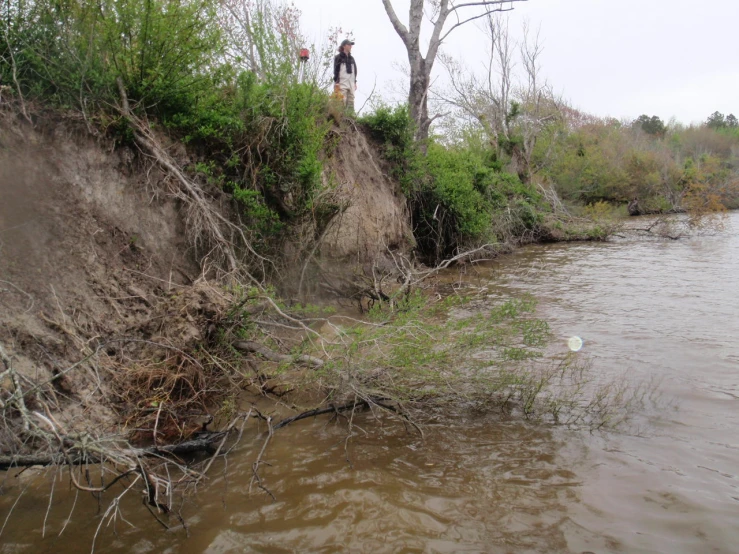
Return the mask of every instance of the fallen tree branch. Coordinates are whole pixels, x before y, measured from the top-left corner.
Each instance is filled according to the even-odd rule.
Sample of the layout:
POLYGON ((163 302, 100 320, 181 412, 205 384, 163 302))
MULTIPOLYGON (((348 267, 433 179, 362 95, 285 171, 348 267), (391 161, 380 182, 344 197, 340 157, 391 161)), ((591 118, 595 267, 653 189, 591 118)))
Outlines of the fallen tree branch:
POLYGON ((422 439, 426 438, 420 426, 413 421, 405 412, 393 406, 378 400, 373 403, 378 406, 397 415, 417 430, 422 439))
POLYGON ((300 420, 330 413, 338 413, 354 409, 361 406, 368 407, 370 403, 366 400, 357 400, 338 406, 332 404, 326 408, 320 408, 303 412, 300 414, 283 419, 278 424, 273 427, 273 432, 292 423, 300 420))
POLYGON ((373 266, 373 286, 362 292, 373 299, 382 302, 388 301, 392 309, 397 299, 410 293, 413 288, 420 283, 456 263, 473 257, 478 253, 495 247, 495 245, 488 243, 474 249, 460 253, 443 261, 435 267, 422 271, 416 271, 413 264, 403 255, 395 253, 385 245, 387 250, 403 280, 401 286, 390 296, 382 292, 382 279, 379 283, 375 274, 375 266, 373 266))
POLYGON ((268 427, 268 434, 256 459, 252 465, 252 470, 253 474, 250 481, 249 490, 250 493, 255 480, 260 489, 261 489, 271 497, 276 502, 276 498, 272 492, 267 488, 264 485, 259 474, 259 468, 261 464, 267 464, 261 460, 273 435, 274 430, 271 424, 271 417, 267 417, 266 420, 268 427))
MULTIPOLYGON (((96 453, 79 451, 70 453, 67 458, 61 450, 41 455, 6 455, 0 456, 0 471, 20 467, 63 465, 79 465, 87 463, 101 463, 107 457, 96 453)), ((155 446, 138 449, 130 448, 121 450, 119 454, 133 458, 189 455, 202 452, 212 452, 214 443, 224 438, 227 432, 213 432, 182 443, 162 446, 155 446)), ((74 441, 76 437, 61 436, 62 441, 67 444, 74 441)))
POLYGON ((315 368, 323 367, 324 361, 315 357, 307 355, 303 355, 293 356, 279 353, 274 351, 259 343, 252 341, 237 341, 232 344, 233 347, 243 352, 256 353, 271 361, 280 362, 290 362, 288 363, 301 362, 311 365, 315 368))
POLYGON ((268 296, 263 296, 262 299, 271 305, 272 309, 276 311, 283 318, 295 323, 300 326, 304 330, 312 334, 319 338, 322 338, 320 334, 306 325, 298 319, 294 318, 282 311, 272 298, 268 296))

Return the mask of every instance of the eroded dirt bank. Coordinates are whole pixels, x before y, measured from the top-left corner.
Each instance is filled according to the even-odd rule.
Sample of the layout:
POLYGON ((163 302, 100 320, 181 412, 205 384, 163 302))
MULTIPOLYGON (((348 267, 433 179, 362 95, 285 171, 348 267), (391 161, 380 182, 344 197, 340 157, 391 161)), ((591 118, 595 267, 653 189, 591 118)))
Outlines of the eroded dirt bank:
MULTIPOLYGON (((4 125, 0 133, 0 242, 3 251, 0 266, 0 341, 24 378, 38 384, 49 381, 53 376, 89 354, 108 339, 133 335, 142 339, 157 334, 142 329, 153 317, 160 298, 194 282, 200 271, 184 240, 185 230, 176 203, 157 193, 156 183, 164 176, 154 168, 142 166, 131 149, 114 149, 111 142, 90 136, 81 125, 66 121, 41 121, 35 130, 26 125, 4 125)), ((87 420, 113 425, 109 406, 94 400, 98 378, 88 366, 53 381, 60 409, 78 405, 87 420)), ((194 327, 189 331, 195 335, 200 331, 194 327)), ((68 417, 79 416, 76 409, 68 417)))
MULTIPOLYGON (((167 169, 134 144, 122 145, 99 133, 91 133, 82 121, 54 114, 37 113, 33 128, 6 110, 0 130, 0 339, 6 364, 0 390, 7 427, 3 455, 34 452, 34 441, 12 439, 13 429, 29 426, 22 415, 47 414, 66 434, 94 429, 136 439, 137 427, 160 426, 148 440, 180 441, 196 430, 211 398, 219 396, 218 387, 240 386, 244 383, 220 382, 218 363, 207 367, 193 351, 204 348, 222 348, 222 326, 235 324, 225 320, 232 305, 243 298, 243 288, 220 278, 206 247, 192 242, 193 211, 176 197, 177 183, 167 169), (166 417, 157 412, 157 390, 163 398, 191 396, 183 409, 166 417)), ((273 276, 287 290, 361 294, 363 275, 373 267, 390 267, 389 251, 407 251, 412 240, 403 197, 384 172, 370 145, 357 130, 344 128, 341 139, 326 162, 325 193, 342 209, 320 230, 303 221, 294 236, 308 241, 287 241, 285 260, 275 260, 273 276)), ((192 177, 211 209, 227 220, 237 221, 236 207, 229 195, 192 177)), ((194 160, 183 146, 158 136, 163 149, 184 173, 194 160)))

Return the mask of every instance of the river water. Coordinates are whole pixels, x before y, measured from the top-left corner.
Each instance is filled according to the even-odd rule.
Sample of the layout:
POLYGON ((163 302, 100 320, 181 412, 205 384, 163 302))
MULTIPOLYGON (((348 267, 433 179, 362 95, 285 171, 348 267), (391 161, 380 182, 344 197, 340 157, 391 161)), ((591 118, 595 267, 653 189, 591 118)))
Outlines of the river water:
MULTIPOLYGON (((132 527, 119 520, 115 530, 103 527, 96 546, 99 552, 152 552, 228 554, 240 552, 575 552, 680 553, 739 552, 739 213, 732 213, 723 233, 674 241, 630 239, 615 242, 531 246, 460 276, 467 283, 490 288, 491 294, 519 295, 530 292, 540 300, 539 314, 549 321, 561 352, 570 336, 581 336, 593 370, 606 377, 646 383, 658 379, 659 401, 646 407, 623 429, 605 433, 549 427, 495 417, 469 416, 427 427, 425 441, 394 423, 357 435, 345 452, 345 429, 322 420, 300 422, 284 429, 269 448, 262 474, 276 501, 257 490, 250 493, 251 463, 262 445, 263 435, 246 441, 230 459, 227 473, 216 472, 201 493, 182 508, 189 525, 189 537, 181 530, 165 531, 133 500, 123 507, 132 527)), ((35 478, 7 479, 0 501, 0 525, 26 483, 32 484, 18 501, 0 539, 0 552, 66 553, 87 552, 99 521, 96 504, 82 494, 62 538, 57 537, 76 496, 62 482, 57 486, 42 536, 49 495, 48 475, 35 478)))

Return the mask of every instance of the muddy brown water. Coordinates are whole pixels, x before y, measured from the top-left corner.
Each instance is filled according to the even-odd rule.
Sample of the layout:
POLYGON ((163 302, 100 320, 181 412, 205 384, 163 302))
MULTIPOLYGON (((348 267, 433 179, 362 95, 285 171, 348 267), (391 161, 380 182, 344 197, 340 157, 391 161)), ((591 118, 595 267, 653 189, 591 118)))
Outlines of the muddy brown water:
MULTIPOLYGON (((347 463, 343 429, 323 420, 301 422, 283 430, 269 448, 264 476, 277 501, 249 489, 251 464, 264 436, 253 436, 230 460, 227 474, 216 470, 200 495, 182 507, 189 525, 189 537, 181 530, 165 531, 141 508, 139 497, 124 502, 123 513, 133 527, 121 520, 101 531, 96 547, 97 552, 239 553, 244 552, 598 552, 659 553, 739 552, 739 213, 731 214, 725 233, 676 241, 627 240, 604 244, 547 245, 530 247, 459 277, 470 284, 489 287, 491 295, 533 293, 564 352, 567 337, 580 336, 595 371, 637 382, 659 377, 660 403, 646 408, 622 431, 599 434, 468 415, 449 423, 428 425, 424 442, 391 422, 355 437, 348 450, 351 466, 347 463)), ((57 537, 75 498, 64 479, 57 484, 49 511, 48 475, 6 479, 0 502, 0 526, 15 503, 0 540, 0 552, 67 553, 90 552, 92 536, 100 521, 96 504, 82 494, 62 538, 57 537)))

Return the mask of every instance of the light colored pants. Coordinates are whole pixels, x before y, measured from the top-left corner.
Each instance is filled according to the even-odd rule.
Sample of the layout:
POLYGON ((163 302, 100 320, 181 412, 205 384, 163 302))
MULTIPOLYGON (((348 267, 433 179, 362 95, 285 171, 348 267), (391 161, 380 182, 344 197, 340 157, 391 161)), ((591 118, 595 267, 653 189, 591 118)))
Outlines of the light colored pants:
POLYGON ((354 114, 355 109, 354 106, 355 94, 354 85, 350 83, 350 84, 341 83, 340 88, 343 98, 343 102, 346 109, 347 113, 354 114))

